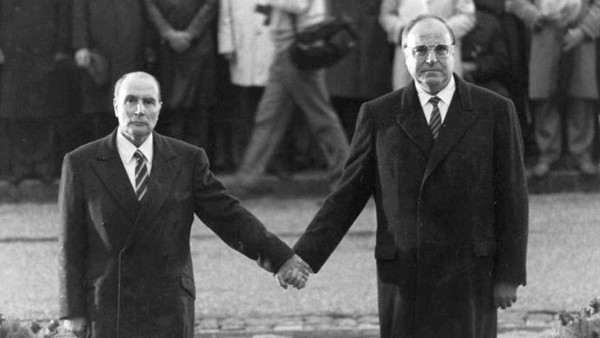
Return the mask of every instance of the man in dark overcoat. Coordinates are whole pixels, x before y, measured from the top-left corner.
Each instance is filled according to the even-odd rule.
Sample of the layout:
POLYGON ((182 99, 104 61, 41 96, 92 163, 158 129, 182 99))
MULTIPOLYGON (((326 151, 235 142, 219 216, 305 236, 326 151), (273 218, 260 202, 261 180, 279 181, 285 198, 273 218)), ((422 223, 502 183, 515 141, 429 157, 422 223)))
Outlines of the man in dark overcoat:
POLYGON ((194 311, 195 287, 190 248, 190 229, 195 215, 231 247, 252 259, 272 262, 271 271, 277 271, 280 267, 295 266, 295 276, 279 276, 296 287, 303 287, 309 270, 284 242, 266 230, 264 226, 235 199, 211 173, 205 152, 200 148, 153 132, 161 107, 159 86, 155 78, 146 73, 137 72, 124 75, 115 86, 114 110, 120 124, 110 135, 82 146, 65 156, 59 194, 59 204, 61 213, 59 266, 60 314, 66 328, 81 337, 103 338, 110 337, 192 338, 194 334, 194 311))
POLYGON ((16 185, 26 176, 38 178, 48 183, 52 182, 56 177, 54 157, 55 118, 65 116, 69 107, 68 93, 57 91, 57 88, 65 85, 67 80, 66 72, 69 55, 69 19, 70 2, 66 0, 25 0, 21 1, 0 1, 0 50, 4 57, 3 73, 0 82, 0 117, 8 122, 10 149, 9 154, 3 154, 3 162, 10 164, 10 181, 16 185))
POLYGON ((496 338, 497 307, 506 308, 516 301, 516 288, 526 283, 525 267, 528 217, 528 203, 521 138, 514 106, 508 99, 466 82, 453 73, 454 41, 452 31, 441 18, 425 15, 417 18, 405 28, 402 39, 407 66, 413 78, 409 85, 363 105, 359 114, 357 127, 339 187, 331 194, 294 247, 295 252, 316 272, 320 270, 370 198, 374 197, 377 214, 375 255, 378 273, 379 317, 382 338, 432 338, 496 338))

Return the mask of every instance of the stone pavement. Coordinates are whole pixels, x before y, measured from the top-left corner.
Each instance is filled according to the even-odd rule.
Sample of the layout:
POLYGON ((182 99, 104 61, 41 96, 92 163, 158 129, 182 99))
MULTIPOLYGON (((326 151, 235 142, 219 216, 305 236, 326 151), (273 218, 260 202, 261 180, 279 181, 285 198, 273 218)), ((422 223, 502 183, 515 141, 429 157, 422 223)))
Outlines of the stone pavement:
MULTIPOLYGON (((310 316, 274 318, 204 318, 199 320, 196 325, 196 338, 311 338, 316 337, 339 338, 379 338, 378 321, 377 315, 352 317, 336 316, 314 316, 310 316)), ((513 312, 508 311, 499 313, 499 333, 498 338, 552 338, 555 331, 554 327, 558 324, 558 314, 551 311, 538 311, 525 313, 513 312)))

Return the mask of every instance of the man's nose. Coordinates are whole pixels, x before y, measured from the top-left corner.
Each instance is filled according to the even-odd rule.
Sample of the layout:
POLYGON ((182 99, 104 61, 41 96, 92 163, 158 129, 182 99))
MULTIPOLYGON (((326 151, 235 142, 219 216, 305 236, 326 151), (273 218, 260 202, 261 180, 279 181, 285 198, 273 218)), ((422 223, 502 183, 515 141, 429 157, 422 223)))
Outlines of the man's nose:
POLYGON ((141 115, 145 113, 145 108, 142 101, 140 101, 136 104, 136 108, 134 112, 135 115, 141 115))
POLYGON ((428 64, 433 64, 438 61, 434 49, 429 49, 428 52, 427 56, 426 61, 428 64))

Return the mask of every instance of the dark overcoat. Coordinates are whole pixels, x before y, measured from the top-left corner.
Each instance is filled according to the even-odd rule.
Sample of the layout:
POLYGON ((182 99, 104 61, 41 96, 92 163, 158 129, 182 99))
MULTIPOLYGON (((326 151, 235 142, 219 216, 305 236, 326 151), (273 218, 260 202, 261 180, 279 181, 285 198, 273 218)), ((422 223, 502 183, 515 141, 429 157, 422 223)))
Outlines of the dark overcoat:
POLYGON ((94 338, 117 337, 155 337, 192 338, 194 330, 194 307, 195 289, 190 247, 190 229, 195 214, 228 245, 252 259, 269 258, 277 270, 293 253, 289 247, 266 230, 262 224, 239 204, 211 174, 204 150, 176 140, 154 133, 154 155, 147 193, 140 204, 137 199, 117 150, 115 130, 111 135, 83 146, 65 156, 59 194, 61 222, 59 278, 61 318, 72 317, 87 317, 91 323, 94 338))
POLYGON ((162 41, 159 48, 158 77, 163 89, 163 97, 166 109, 197 108, 205 109, 215 103, 216 85, 216 58, 217 54, 215 29, 217 21, 219 4, 218 0, 145 0, 149 17, 160 36, 164 36, 167 30, 187 31, 194 37, 189 50, 179 53, 172 49, 166 40, 162 41))
POLYGON ((377 218, 375 257, 377 261, 381 338, 429 338, 433 337, 470 338, 496 337, 496 310, 492 305, 493 283, 500 282, 524 285, 528 214, 527 191, 523 165, 522 142, 513 104, 508 100, 488 90, 469 84, 456 76, 456 90, 438 137, 434 143, 419 101, 414 82, 399 90, 364 104, 359 115, 357 128, 339 188, 330 195, 293 249, 316 271, 320 270, 371 196, 375 199, 377 218))
POLYGON ((351 98, 362 100, 369 100, 388 93, 392 90, 391 78, 393 54, 393 47, 387 42, 387 35, 379 23, 378 19, 381 0, 330 0, 329 7, 331 16, 348 18, 352 21, 359 38, 356 47, 338 63, 327 70, 327 83, 330 94, 335 97, 351 98))
POLYGON ((0 94, 1 98, 0 117, 14 119, 35 119, 62 116, 68 108, 68 93, 54 90, 58 86, 69 87, 66 83, 68 74, 68 62, 65 58, 70 58, 69 29, 69 16, 70 4, 68 0, 23 0, 19 1, 0 1, 0 47, 5 57, 5 62, 0 83, 0 94), (62 53, 62 60, 56 57, 62 53))
POLYGON ((98 86, 87 73, 82 70, 82 107, 84 113, 102 113, 106 114, 112 112, 112 84, 125 73, 141 70, 145 66, 144 48, 149 43, 146 15, 142 0, 72 0, 72 44, 75 51, 82 48, 87 48, 101 55, 108 61, 108 77, 106 83, 98 86))

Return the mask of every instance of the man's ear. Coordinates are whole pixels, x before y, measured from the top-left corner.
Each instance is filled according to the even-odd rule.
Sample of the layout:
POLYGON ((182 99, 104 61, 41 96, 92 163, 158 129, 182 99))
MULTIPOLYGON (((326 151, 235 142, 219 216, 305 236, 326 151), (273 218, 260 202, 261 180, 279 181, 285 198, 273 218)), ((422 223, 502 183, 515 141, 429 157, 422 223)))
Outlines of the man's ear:
POLYGON ((117 102, 116 98, 113 98, 113 108, 115 117, 119 118, 118 117, 117 110, 117 102))

